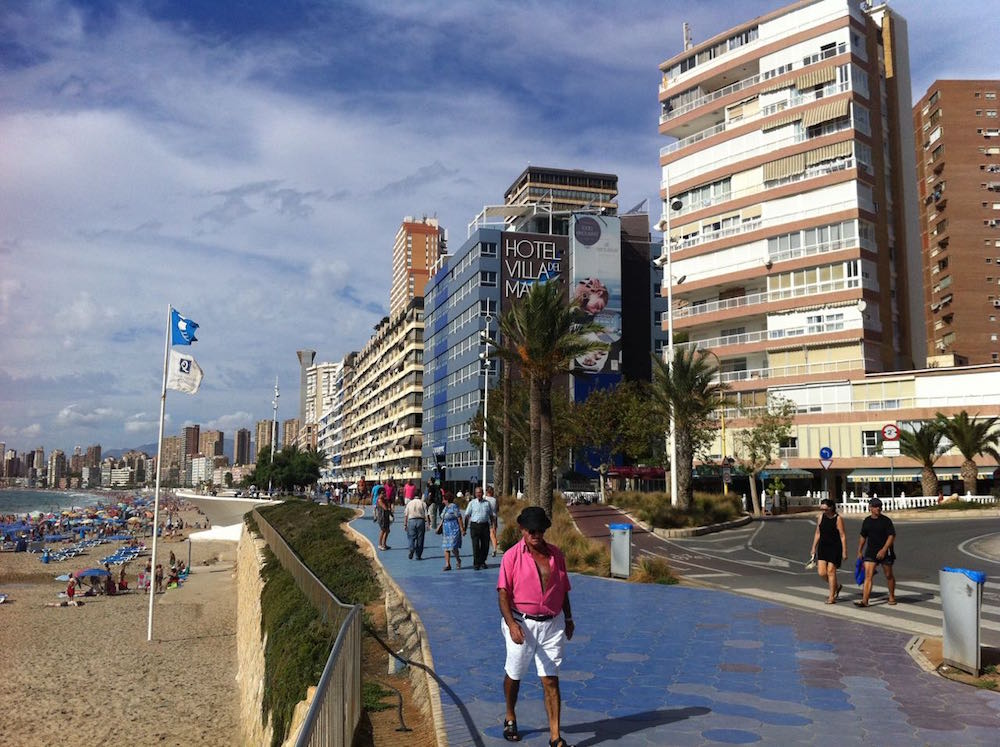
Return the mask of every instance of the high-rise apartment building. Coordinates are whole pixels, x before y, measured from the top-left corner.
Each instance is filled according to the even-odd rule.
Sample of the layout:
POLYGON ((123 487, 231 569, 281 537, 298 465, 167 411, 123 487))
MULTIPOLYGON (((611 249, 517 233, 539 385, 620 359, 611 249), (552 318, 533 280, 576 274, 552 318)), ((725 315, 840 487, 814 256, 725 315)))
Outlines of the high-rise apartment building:
POLYGON ((67 466, 65 453, 61 450, 55 448, 50 454, 48 464, 48 487, 57 487, 59 479, 65 476, 67 466))
POLYGON ((92 467, 99 467, 101 460, 101 455, 102 449, 100 444, 89 446, 87 447, 85 459, 85 465, 92 467))
POLYGON ((928 357, 930 364, 978 364, 1000 362, 1000 232, 1000 122, 998 100, 1000 80, 936 80, 913 109, 923 261, 925 303, 921 317, 925 325, 928 357))
POLYGON ((234 442, 234 464, 239 465, 245 465, 254 463, 253 455, 251 449, 250 430, 243 428, 239 428, 236 434, 234 442))
POLYGON ((300 428, 300 422, 298 418, 291 418, 283 421, 283 433, 281 443, 281 448, 289 447, 297 444, 300 428))
POLYGON ((200 433, 198 452, 202 455, 208 457, 218 456, 224 454, 224 432, 214 430, 211 430, 200 433))
POLYGON ((255 458, 262 448, 270 448, 272 443, 272 438, 274 427, 272 420, 261 420, 256 422, 256 438, 254 446, 256 450, 255 458))
POLYGON ((200 443, 200 425, 194 425, 192 426, 184 426, 183 431, 184 447, 186 455, 194 455, 199 453, 200 443))
POLYGON ((924 341, 907 46, 905 22, 883 4, 874 8, 847 0, 801 0, 684 50, 661 64, 660 133, 675 139, 660 151, 665 240, 663 295, 673 294, 673 333, 687 337, 680 345, 711 350, 717 355, 723 378, 740 404, 762 404, 766 386, 831 383, 827 390, 818 385, 805 399, 836 397, 837 383, 873 372, 900 370, 924 364, 924 341))
POLYGON ((395 237, 392 256, 392 274, 389 316, 393 318, 406 309, 412 300, 417 297, 423 297, 424 289, 432 267, 437 263, 440 256, 447 252, 447 231, 440 227, 436 218, 423 217, 418 219, 407 215, 403 221, 395 237))

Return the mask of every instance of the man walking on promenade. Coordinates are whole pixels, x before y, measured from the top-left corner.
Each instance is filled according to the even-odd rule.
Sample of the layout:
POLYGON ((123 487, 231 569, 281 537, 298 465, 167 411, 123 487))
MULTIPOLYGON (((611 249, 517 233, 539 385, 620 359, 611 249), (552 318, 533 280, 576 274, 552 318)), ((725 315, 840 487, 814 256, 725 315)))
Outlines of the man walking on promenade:
POLYGON ((409 559, 413 559, 414 555, 421 561, 424 546, 426 526, 426 507, 423 501, 414 493, 407 501, 404 508, 404 528, 409 540, 409 559))
POLYGON ((501 626, 506 646, 504 689, 506 707, 503 734, 507 741, 520 741, 515 711, 521 680, 533 661, 542 684, 550 734, 550 747, 570 747, 560 735, 561 698, 558 677, 566 640, 573 638, 574 628, 569 597, 570 583, 563 554, 557 547, 544 541, 544 533, 552 524, 541 507, 531 506, 522 510, 517 520, 522 536, 520 541, 504 553, 497 585, 499 606, 503 619, 501 626))
POLYGON ((854 602, 857 607, 868 607, 874 573, 877 565, 881 565, 886 578, 888 589, 888 604, 893 606, 897 604, 895 596, 895 581, 893 567, 896 558, 894 553, 895 531, 892 521, 881 513, 882 501, 876 497, 869 500, 870 516, 865 518, 861 529, 858 548, 858 557, 863 560, 865 575, 861 600, 854 602))
POLYGON ((478 486, 474 490, 474 496, 466 508, 464 515, 466 531, 471 533, 474 570, 486 569, 487 565, 486 561, 490 542, 490 528, 492 524, 494 514, 490 503, 485 500, 482 487, 478 486))
POLYGON ((441 487, 435 479, 431 478, 428 485, 427 492, 427 504, 429 511, 430 529, 435 532, 439 526, 443 500, 441 487))

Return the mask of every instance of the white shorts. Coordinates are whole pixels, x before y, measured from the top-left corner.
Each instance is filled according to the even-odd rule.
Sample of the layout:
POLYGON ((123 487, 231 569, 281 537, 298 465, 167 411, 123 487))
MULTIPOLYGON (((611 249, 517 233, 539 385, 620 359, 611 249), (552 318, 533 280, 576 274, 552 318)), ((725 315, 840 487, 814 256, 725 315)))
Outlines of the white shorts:
POLYGON ((506 646, 505 673, 513 680, 522 680, 533 660, 539 677, 558 676, 563 657, 566 638, 565 625, 561 614, 548 621, 536 621, 528 619, 520 619, 515 615, 516 620, 524 632, 524 644, 517 644, 512 641, 506 622, 501 617, 501 628, 506 646))

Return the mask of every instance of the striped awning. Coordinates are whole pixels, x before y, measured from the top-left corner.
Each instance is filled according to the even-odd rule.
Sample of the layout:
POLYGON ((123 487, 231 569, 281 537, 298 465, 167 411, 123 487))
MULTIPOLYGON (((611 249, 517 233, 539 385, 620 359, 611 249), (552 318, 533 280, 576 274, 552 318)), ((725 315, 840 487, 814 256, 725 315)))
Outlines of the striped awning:
POLYGON ((806 164, 804 154, 795 154, 763 165, 763 178, 765 182, 777 180, 785 178, 789 176, 801 173, 805 170, 806 164))
POLYGON ((805 166, 811 166, 826 161, 838 158, 849 157, 852 153, 852 141, 845 141, 832 144, 804 153, 805 166))
POLYGON ((792 81, 785 79, 787 80, 772 80, 764 85, 760 90, 760 93, 764 93, 773 91, 788 87, 792 85, 792 81))
POLYGON ((836 81, 836 66, 830 66, 805 72, 796 79, 795 84, 797 89, 803 90, 831 82, 836 81))
MULTIPOLYGON (((891 482, 894 478, 895 482, 919 481, 921 476, 921 469, 908 467, 898 468, 893 469, 887 468, 857 468, 847 475, 848 482, 891 482)), ((935 468, 937 478, 942 481, 962 480, 959 470, 955 468, 935 468)), ((994 468, 979 466, 977 475, 979 479, 992 479, 994 468)))
POLYGON ((772 130, 803 118, 802 111, 799 112, 782 114, 765 122, 762 126, 762 131, 767 131, 772 130))
POLYGON ((812 126, 824 122, 839 119, 847 116, 849 109, 849 98, 845 97, 833 101, 821 104, 805 111, 802 115, 802 122, 805 127, 812 126))

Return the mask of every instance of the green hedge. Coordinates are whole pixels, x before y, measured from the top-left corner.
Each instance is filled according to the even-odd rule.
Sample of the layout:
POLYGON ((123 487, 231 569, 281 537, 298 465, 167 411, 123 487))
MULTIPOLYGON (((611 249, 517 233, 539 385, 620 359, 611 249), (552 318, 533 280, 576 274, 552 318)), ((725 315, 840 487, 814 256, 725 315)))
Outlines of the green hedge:
MULTIPOLYGON (((339 630, 321 621, 318 613, 269 550, 265 554, 262 596, 262 632, 268 636, 265 654, 265 682, 262 717, 265 723, 270 713, 273 725, 272 745, 280 745, 286 737, 295 705, 305 698, 308 687, 318 682, 339 630)), ((319 579, 345 604, 366 604, 380 596, 381 591, 368 559, 359 552, 355 543, 345 535, 342 524, 354 516, 353 510, 336 507, 322 506, 300 501, 289 501, 279 505, 259 509, 260 514, 277 530, 319 579)))

